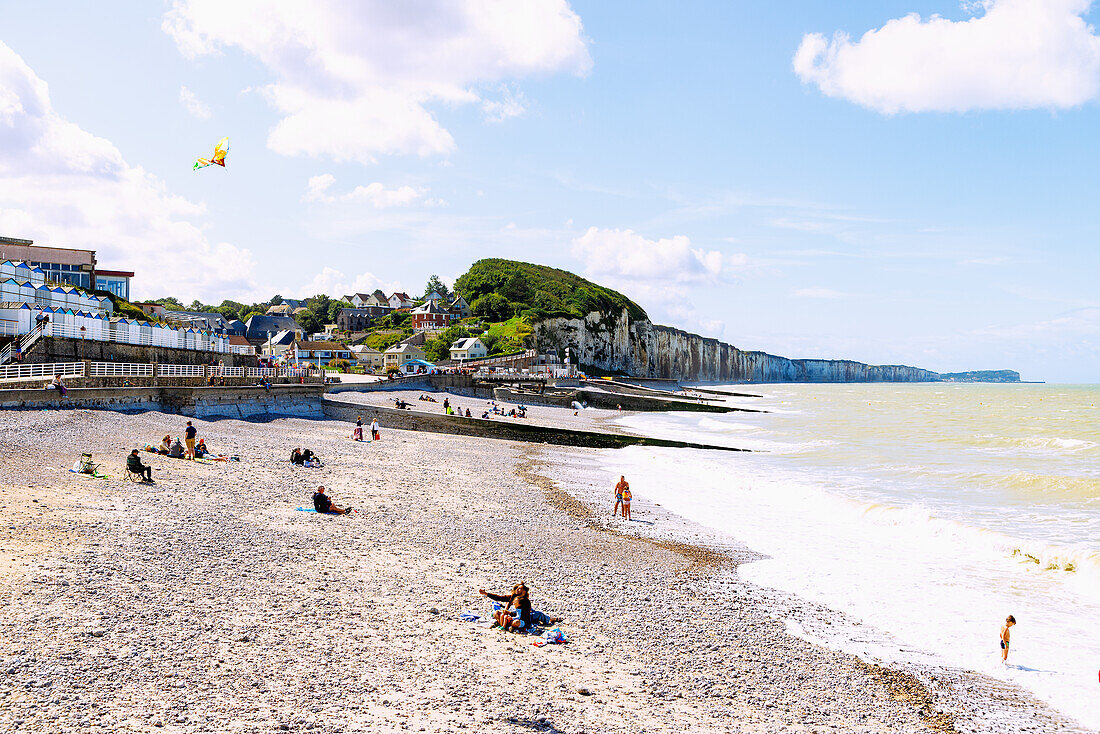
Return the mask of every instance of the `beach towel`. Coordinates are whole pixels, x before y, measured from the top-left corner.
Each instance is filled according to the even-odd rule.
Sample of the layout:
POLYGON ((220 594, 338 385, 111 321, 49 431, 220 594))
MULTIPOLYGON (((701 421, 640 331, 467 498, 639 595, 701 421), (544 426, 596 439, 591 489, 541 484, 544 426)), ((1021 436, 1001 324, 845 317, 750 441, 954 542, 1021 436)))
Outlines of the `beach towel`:
POLYGON ((299 511, 315 513, 317 511, 313 508, 297 507, 295 511, 299 511))
POLYGON ((110 476, 103 474, 89 474, 85 472, 78 471, 70 468, 68 472, 76 474, 83 477, 99 479, 108 479, 110 476))

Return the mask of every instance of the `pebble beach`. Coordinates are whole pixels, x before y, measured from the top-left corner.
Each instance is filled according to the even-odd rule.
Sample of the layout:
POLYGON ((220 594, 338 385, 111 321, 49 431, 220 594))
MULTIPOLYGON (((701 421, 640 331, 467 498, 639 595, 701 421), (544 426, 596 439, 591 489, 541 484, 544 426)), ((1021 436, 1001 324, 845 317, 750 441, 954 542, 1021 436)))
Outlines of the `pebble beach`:
MULTIPOLYGON (((963 671, 893 671, 790 635, 785 619, 830 616, 830 611, 739 579, 736 566, 759 556, 732 538, 718 538, 638 498, 632 523, 610 517, 611 491, 590 467, 604 452, 398 430, 383 431, 381 442, 352 442, 348 423, 299 419, 194 421, 213 452, 240 455, 240 462, 203 464, 145 454, 156 484, 135 484, 121 477, 128 450, 183 431, 181 415, 70 410, 4 412, 0 448, 5 457, 0 492, 0 730, 24 732, 534 731, 557 732, 1072 732, 1080 729, 1018 689, 963 671), (535 608, 561 618, 568 643, 534 647, 531 638, 459 620, 461 612, 490 613, 479 587, 502 593, 521 580, 528 583, 535 608), (335 517, 300 511, 320 483, 353 516, 335 517), (67 471, 82 451, 90 451, 109 479, 86 478, 67 471), (326 463, 319 469, 296 468, 287 460, 294 447, 312 448, 326 463)), ((571 411, 536 407, 532 418, 570 421, 571 411)))

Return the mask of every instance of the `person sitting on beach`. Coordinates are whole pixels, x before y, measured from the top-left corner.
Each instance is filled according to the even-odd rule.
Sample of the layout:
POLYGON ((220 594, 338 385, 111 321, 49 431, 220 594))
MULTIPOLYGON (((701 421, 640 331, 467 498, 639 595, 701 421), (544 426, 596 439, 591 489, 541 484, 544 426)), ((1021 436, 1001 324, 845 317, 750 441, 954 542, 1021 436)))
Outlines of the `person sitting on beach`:
POLYGON ((169 457, 174 458, 184 458, 185 454, 185 450, 183 445, 177 437, 171 444, 168 454, 169 457))
POLYGON ((485 411, 481 417, 483 419, 489 420, 491 419, 488 411, 485 411))
POLYGON ((322 484, 312 496, 315 511, 320 514, 326 514, 343 515, 349 513, 351 508, 340 508, 334 505, 331 500, 325 493, 325 488, 322 484))
POLYGON ((514 586, 510 595, 501 595, 490 593, 483 589, 479 589, 479 593, 497 602, 505 603, 506 607, 495 612, 493 616, 498 625, 506 630, 520 631, 531 627, 532 623, 531 613, 532 609, 528 589, 523 581, 514 586))
POLYGON ((468 407, 465 411, 465 417, 469 418, 472 417, 471 411, 468 407))
POLYGON ((304 449, 301 454, 302 458, 302 465, 308 468, 317 468, 323 465, 319 457, 309 449, 304 449))
POLYGON ((296 465, 301 465, 305 462, 300 448, 296 448, 291 451, 290 462, 296 465))
POLYGON ((171 439, 170 435, 166 435, 162 440, 156 452, 163 455, 169 455, 171 448, 171 439))
POLYGON ((1007 665, 1007 657, 1009 652, 1010 640, 1010 628, 1017 623, 1013 615, 1009 615, 1001 628, 1000 635, 1000 645, 1002 652, 1002 663, 1007 665))
POLYGON ((126 466, 127 470, 142 477, 143 482, 153 483, 151 475, 152 468, 142 463, 140 458, 138 449, 133 449, 127 458, 126 466))

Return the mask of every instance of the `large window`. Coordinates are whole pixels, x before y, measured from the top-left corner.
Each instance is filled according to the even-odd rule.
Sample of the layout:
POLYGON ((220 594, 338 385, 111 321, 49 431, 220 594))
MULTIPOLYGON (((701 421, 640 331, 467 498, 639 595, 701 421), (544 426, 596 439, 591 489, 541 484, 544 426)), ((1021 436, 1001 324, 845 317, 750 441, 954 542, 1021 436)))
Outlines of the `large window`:
POLYGON ((129 279, 127 278, 112 276, 97 276, 96 281, 96 289, 100 290, 104 290, 129 301, 129 279))

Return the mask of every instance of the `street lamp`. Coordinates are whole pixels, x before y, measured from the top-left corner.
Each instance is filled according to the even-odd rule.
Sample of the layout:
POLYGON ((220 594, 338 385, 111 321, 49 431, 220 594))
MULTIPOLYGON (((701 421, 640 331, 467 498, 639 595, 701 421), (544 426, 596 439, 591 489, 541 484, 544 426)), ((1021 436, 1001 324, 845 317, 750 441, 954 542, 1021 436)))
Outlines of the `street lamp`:
POLYGON ((80 328, 82 349, 81 347, 81 357, 83 360, 86 356, 85 340, 86 327, 82 325, 80 328))

